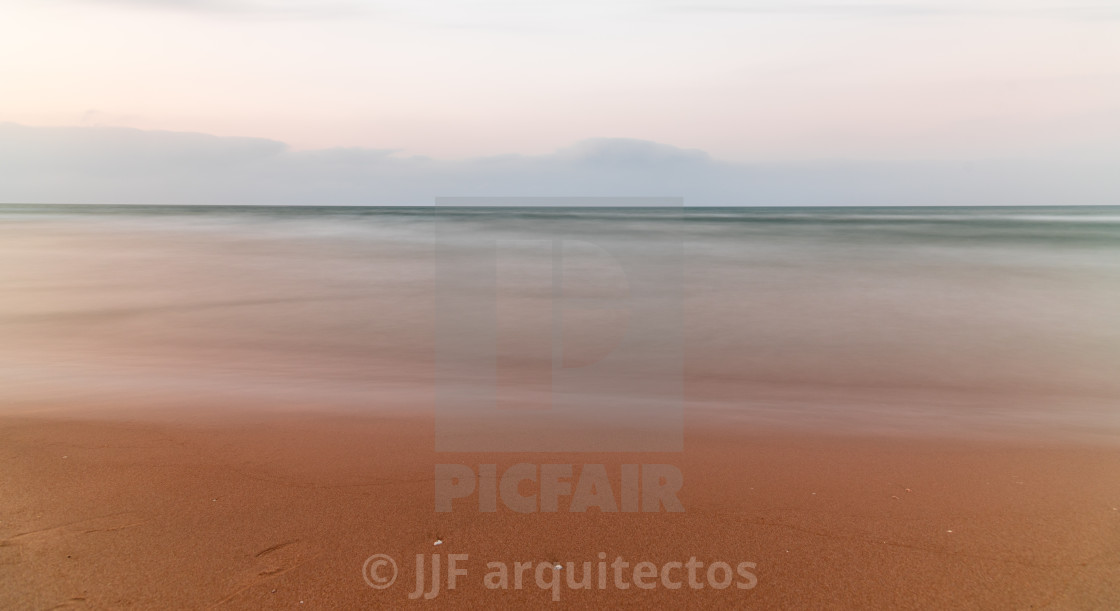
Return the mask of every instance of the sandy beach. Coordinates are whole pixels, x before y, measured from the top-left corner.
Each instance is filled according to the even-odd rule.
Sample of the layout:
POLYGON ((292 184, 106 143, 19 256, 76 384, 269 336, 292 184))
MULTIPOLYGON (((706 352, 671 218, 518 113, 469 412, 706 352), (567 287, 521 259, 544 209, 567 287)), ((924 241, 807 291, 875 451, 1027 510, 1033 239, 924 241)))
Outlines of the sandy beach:
MULTIPOLYGON (((628 236, 687 230, 694 239, 681 287, 659 286, 673 265, 629 271, 630 291, 652 277, 656 304, 677 287, 684 296, 678 342, 648 343, 667 336, 663 327, 639 328, 637 313, 578 300, 562 358, 589 364, 616 349, 620 329, 675 358, 678 387, 636 369, 615 371, 581 416, 610 419, 517 431, 513 425, 565 395, 549 385, 549 293, 526 280, 552 252, 515 251, 506 270, 517 281, 503 288, 495 381, 509 410, 438 437, 441 342, 465 329, 441 329, 441 312, 460 304, 440 292, 426 212, 382 210, 99 210, 11 211, 0 236, 0 607, 4 609, 105 608, 563 608, 1103 609, 1120 606, 1120 463, 1115 310, 1119 259, 1097 213, 1039 220, 1023 211, 986 221, 993 213, 864 211, 857 214, 700 211, 683 225, 654 214, 448 214, 461 235, 537 237, 550 224, 595 230, 601 243, 629 245, 628 236), (679 512, 657 496, 653 511, 627 511, 652 484, 627 477, 627 466, 669 465, 680 472, 679 512), (648 388, 680 389, 677 417, 653 422, 624 391, 634 376, 648 388), (515 481, 511 491, 542 511, 516 513, 503 496, 485 513, 479 499, 520 462, 542 471, 538 481, 515 481), (436 511, 442 463, 468 468, 476 489, 446 512, 436 511), (597 468, 619 511, 569 511, 586 475, 597 468), (545 511, 544 468, 572 469, 556 511, 545 511), (682 451, 624 451, 675 425, 682 451), (489 562, 522 572, 522 586, 488 587, 489 562), (434 553, 445 577, 455 557, 457 584, 430 578, 434 553), (557 440, 589 442, 588 451, 543 451, 557 440), (532 452, 484 447, 505 435, 532 452), (417 554, 426 560, 418 586, 417 554)), ((607 273, 564 285, 579 297, 613 295, 607 273)), ((600 259, 575 258, 581 270, 611 271, 600 259)))
POLYGON ((365 608, 406 606, 414 589, 416 554, 468 554, 457 588, 422 602, 449 608, 552 605, 551 593, 528 581, 522 591, 485 588, 486 562, 598 562, 598 552, 636 562, 754 562, 758 585, 749 589, 561 589, 559 607, 882 608, 1108 608, 1120 604, 1120 479, 1120 449, 1090 446, 871 439, 689 426, 682 455, 556 454, 436 455, 430 418, 331 416, 319 413, 220 421, 146 422, 72 417, 4 418, 0 423, 2 496, 0 500, 0 607, 11 609, 88 608, 365 608), (660 462, 667 458, 680 466, 688 482, 680 494, 685 513, 515 513, 501 506, 496 514, 480 514, 469 507, 445 514, 432 511, 434 463, 587 463, 660 462), (401 572, 393 587, 376 591, 363 581, 363 561, 376 553, 395 557, 401 572))

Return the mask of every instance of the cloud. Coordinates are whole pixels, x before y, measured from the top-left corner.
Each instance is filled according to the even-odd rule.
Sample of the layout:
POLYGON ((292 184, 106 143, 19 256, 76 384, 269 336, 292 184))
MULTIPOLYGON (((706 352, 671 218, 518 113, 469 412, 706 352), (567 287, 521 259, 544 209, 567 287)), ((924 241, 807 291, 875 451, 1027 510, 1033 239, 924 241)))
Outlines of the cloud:
POLYGON ((105 127, 35 127, 0 123, 0 203, 238 204, 309 205, 428 205, 440 196, 683 196, 687 205, 898 205, 1113 204, 1120 200, 1120 180, 1115 176, 1116 156, 1103 154, 1032 159, 939 162, 825 161, 807 163, 735 164, 714 159, 700 151, 633 139, 594 138, 546 155, 508 155, 453 161, 402 155, 392 150, 353 148, 295 151, 279 141, 105 127))
POLYGON ((757 15, 780 14, 839 16, 922 16, 958 13, 960 9, 935 3, 896 3, 804 2, 791 1, 781 2, 749 1, 748 2, 692 3, 671 4, 666 6, 669 10, 684 12, 709 13, 735 13, 757 15))
MULTIPOLYGON (((623 0, 613 3, 617 11, 630 15, 644 11, 692 13, 735 13, 747 15, 787 15, 870 18, 881 17, 916 17, 970 15, 1055 17, 1081 19, 1112 19, 1120 17, 1120 8, 1111 0, 1085 0, 1078 2, 1063 0, 708 0, 697 2, 674 0, 623 0)), ((384 0, 377 2, 364 0, 63 0, 90 5, 113 5, 143 9, 167 10, 237 16, 309 18, 358 15, 375 11, 426 18, 439 22, 460 17, 470 23, 481 16, 508 17, 536 12, 555 17, 557 6, 550 0, 522 0, 515 2, 500 0, 478 0, 464 4, 461 0, 384 0)), ((571 1, 560 11, 589 18, 601 17, 610 3, 571 1)))
POLYGON ((68 0, 69 2, 91 5, 102 5, 149 10, 161 10, 246 17, 287 18, 308 18, 349 16, 363 12, 363 4, 350 0, 325 0, 321 1, 305 0, 68 0))
POLYGON ((1053 17, 1079 19, 1110 19, 1120 17, 1120 10, 1112 0, 1092 0, 1078 3, 1056 0, 881 0, 854 1, 844 0, 735 0, 716 2, 670 2, 661 5, 667 10, 681 12, 710 13, 736 13, 748 15, 776 15, 780 14, 812 16, 859 17, 925 17, 970 15, 1006 17, 1010 16, 1053 17))

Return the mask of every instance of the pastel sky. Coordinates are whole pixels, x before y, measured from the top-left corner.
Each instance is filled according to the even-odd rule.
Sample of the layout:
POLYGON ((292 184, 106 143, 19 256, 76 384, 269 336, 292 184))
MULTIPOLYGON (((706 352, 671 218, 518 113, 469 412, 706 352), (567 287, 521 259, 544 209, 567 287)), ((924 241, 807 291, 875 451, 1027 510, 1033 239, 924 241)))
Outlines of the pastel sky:
MULTIPOLYGON (((1105 203, 1120 190, 1100 169, 1120 161, 1120 4, 1114 0, 599 0, 552 1, 522 0, 5 0, 0 16, 0 122, 16 124, 22 137, 60 147, 54 154, 40 146, 46 176, 57 157, 74 153, 61 131, 30 134, 27 129, 68 126, 72 138, 116 138, 108 127, 256 139, 281 144, 282 155, 341 149, 454 164, 461 170, 498 155, 544 161, 606 138, 657 143, 738 167, 845 167, 849 164, 1023 164, 1023 170, 1060 164, 1071 195, 1105 203)), ((0 200, 55 197, 24 181, 18 190, 0 190, 0 200)), ((1009 192, 990 203, 1013 203, 1009 192)))

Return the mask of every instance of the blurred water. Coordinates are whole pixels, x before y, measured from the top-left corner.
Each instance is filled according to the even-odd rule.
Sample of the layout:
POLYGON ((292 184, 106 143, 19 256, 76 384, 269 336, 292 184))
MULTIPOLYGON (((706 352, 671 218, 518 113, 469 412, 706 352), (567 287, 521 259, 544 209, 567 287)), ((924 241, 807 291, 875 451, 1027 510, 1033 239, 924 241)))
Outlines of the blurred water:
MULTIPOLYGON (((540 245, 557 233, 574 232, 609 246, 670 237, 683 245, 685 274, 666 274, 667 288, 682 291, 685 398, 692 413, 775 426, 819 427, 839 431, 950 434, 1060 434, 1120 438, 1120 207, 942 208, 562 209, 58 206, 0 205, 0 403, 9 411, 123 406, 235 409, 242 405, 404 410, 431 402, 436 306, 433 246, 436 225, 454 229, 444 240, 498 240, 506 249, 506 337, 499 355, 528 393, 547 384, 547 341, 537 307, 551 297, 528 277, 544 268, 540 245)), ((565 358, 593 360, 610 348, 610 332, 626 323, 609 310, 569 322, 565 358)), ((627 286, 601 257, 570 258, 587 283, 566 286, 608 298, 627 286)))

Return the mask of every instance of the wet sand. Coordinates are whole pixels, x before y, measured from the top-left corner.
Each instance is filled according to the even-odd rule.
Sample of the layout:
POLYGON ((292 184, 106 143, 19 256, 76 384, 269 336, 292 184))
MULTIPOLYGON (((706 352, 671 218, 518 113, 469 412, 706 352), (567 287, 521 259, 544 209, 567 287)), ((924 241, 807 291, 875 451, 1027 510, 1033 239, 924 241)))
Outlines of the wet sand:
POLYGON ((598 552, 636 562, 754 562, 757 586, 750 589, 619 589, 559 590, 562 607, 917 608, 1115 608, 1120 597, 1120 448, 1103 446, 924 439, 885 439, 689 425, 683 454, 436 454, 431 417, 363 416, 305 412, 259 417, 247 410, 238 418, 165 420, 67 416, 8 416, 0 420, 0 607, 11 609, 88 608, 362 608, 406 606, 415 587, 415 554, 469 554, 457 588, 424 602, 450 608, 551 605, 550 593, 528 579, 523 590, 488 590, 482 586, 487 562, 598 562, 598 552), (496 514, 479 514, 469 502, 446 514, 433 509, 433 464, 495 462, 501 467, 520 462, 602 464, 672 462, 684 472, 683 513, 515 513, 501 506, 496 514), (362 580, 363 561, 377 552, 395 557, 401 572, 391 588, 376 591, 362 580))

